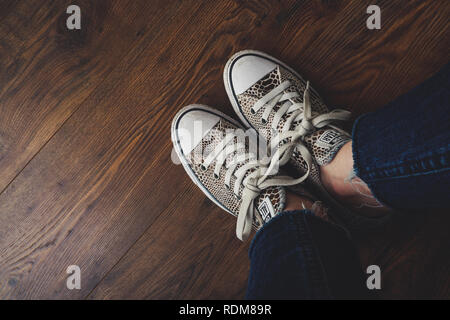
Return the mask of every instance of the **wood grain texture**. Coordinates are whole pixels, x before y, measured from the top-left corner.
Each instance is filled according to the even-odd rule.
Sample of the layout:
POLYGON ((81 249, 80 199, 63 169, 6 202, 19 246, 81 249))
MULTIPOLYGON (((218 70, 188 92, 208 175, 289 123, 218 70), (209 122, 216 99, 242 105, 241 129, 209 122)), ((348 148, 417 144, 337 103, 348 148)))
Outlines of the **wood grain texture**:
MULTIPOLYGON (((193 185, 181 167, 171 162, 170 121, 182 105, 197 102, 212 105, 233 116, 222 85, 222 66, 233 52, 248 48, 263 50, 287 62, 311 81, 331 105, 346 106, 357 115, 380 107, 424 80, 450 60, 448 51, 450 6, 448 1, 377 1, 382 9, 382 30, 372 31, 365 28, 367 1, 221 1, 80 1, 86 28, 78 34, 65 31, 65 2, 39 1, 28 3, 8 1, 0 3, 0 84, 0 190, 5 189, 0 195, 0 298, 95 298, 243 298, 248 272, 247 244, 234 240, 234 219, 217 208, 193 185), (82 269, 82 289, 69 291, 65 287, 66 267, 73 263, 82 269)), ((449 214, 428 212, 397 222, 382 234, 360 240, 362 265, 379 264, 384 271, 382 298, 450 297, 449 214)))
POLYGON ((21 1, 1 2, 0 7, 3 16, 0 25, 0 149, 0 190, 1 192, 52 136, 126 54, 128 49, 139 41, 144 31, 149 28, 145 14, 155 12, 157 8, 163 9, 163 7, 145 2, 100 0, 100 1, 79 0, 78 5, 83 8, 82 29, 78 31, 69 31, 66 26, 66 8, 72 1, 48 1, 21 1))

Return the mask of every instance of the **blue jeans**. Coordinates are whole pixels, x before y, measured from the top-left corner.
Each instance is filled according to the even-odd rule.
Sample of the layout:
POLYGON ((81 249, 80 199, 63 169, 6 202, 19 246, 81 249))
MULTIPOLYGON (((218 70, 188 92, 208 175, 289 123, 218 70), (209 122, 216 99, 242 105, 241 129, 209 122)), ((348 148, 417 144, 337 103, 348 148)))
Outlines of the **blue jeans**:
MULTIPOLYGON (((363 115, 356 120, 353 129, 353 153, 355 174, 367 184, 376 198, 382 203, 399 210, 405 210, 429 208, 448 208, 448 194, 450 187, 450 65, 447 65, 437 74, 416 88, 375 112, 363 115)), ((251 263, 247 294, 248 299, 317 299, 370 298, 356 252, 346 233, 337 227, 321 220, 307 210, 285 212, 269 221, 256 235, 248 252, 251 263)))

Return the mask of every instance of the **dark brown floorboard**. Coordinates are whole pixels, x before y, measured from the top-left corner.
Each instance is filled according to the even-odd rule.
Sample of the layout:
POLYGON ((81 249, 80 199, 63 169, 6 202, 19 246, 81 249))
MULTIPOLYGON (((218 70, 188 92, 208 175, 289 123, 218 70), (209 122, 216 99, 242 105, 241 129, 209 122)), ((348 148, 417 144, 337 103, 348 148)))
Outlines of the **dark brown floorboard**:
MULTIPOLYGON (((372 31, 365 28, 366 4, 360 1, 247 1, 82 1, 82 31, 65 30, 65 8, 69 2, 38 1, 26 2, 5 1, 0 4, 0 182, 0 280, 0 298, 240 298, 244 295, 248 269, 247 244, 234 239, 234 219, 213 206, 191 182, 181 167, 171 163, 170 121, 177 110, 186 104, 196 102, 213 105, 233 116, 222 85, 222 68, 228 57, 237 50, 248 48, 263 50, 289 63, 311 81, 331 105, 346 106, 357 115, 380 107, 424 80, 450 60, 448 50, 450 5, 448 1, 379 1, 382 11, 382 31, 372 31), (68 291, 65 285, 67 265, 78 264, 82 271, 82 290, 68 291)), ((449 214, 428 212, 393 224, 384 233, 360 241, 362 265, 379 264, 383 272, 383 298, 450 297, 449 214)))
POLYGON ((46 1, 4 1, 0 3, 0 11, 2 15, 0 26, 0 155, 0 192, 4 189, 71 115, 104 79, 127 53, 129 49, 137 43, 145 32, 156 32, 160 28, 148 24, 147 14, 163 12, 164 8, 155 1, 151 3, 124 0, 118 1, 101 0, 97 1, 79 1, 78 5, 83 8, 82 17, 82 29, 78 31, 69 31, 66 27, 66 8, 72 1, 46 1))

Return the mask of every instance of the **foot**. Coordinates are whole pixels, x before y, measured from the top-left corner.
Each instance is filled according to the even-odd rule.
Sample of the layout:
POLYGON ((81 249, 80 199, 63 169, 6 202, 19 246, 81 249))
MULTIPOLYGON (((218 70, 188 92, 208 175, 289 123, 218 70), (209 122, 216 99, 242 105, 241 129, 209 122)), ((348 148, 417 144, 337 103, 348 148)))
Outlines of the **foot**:
POLYGON ((282 149, 283 155, 279 158, 290 157, 289 163, 294 168, 298 175, 303 176, 307 187, 317 193, 319 197, 332 205, 342 221, 351 229, 370 229, 385 223, 384 217, 369 217, 351 212, 332 197, 321 180, 321 167, 325 166, 331 162, 342 146, 351 141, 351 136, 339 126, 339 122, 349 119, 350 115, 348 111, 337 109, 330 112, 316 91, 291 68, 280 61, 266 54, 256 51, 247 50, 235 54, 227 63, 224 72, 225 87, 231 102, 236 112, 244 124, 249 128, 254 128, 267 142, 271 153, 282 149))
POLYGON ((370 216, 376 217, 384 213, 389 213, 393 211, 378 201, 372 193, 367 184, 354 174, 353 161, 352 142, 350 141, 341 148, 332 161, 328 164, 320 167, 321 180, 328 192, 346 206, 356 212, 370 216))
MULTIPOLYGON (((296 183, 295 179, 270 174, 270 163, 265 164, 257 159, 256 155, 250 151, 250 143, 245 140, 244 132, 236 121, 218 111, 203 105, 192 105, 182 109, 175 117, 172 124, 172 139, 175 150, 183 166, 192 180, 213 202, 226 211, 238 218, 236 232, 238 239, 245 240, 249 235, 252 228, 258 229, 276 215, 282 212, 286 206, 286 189, 281 185, 288 185, 296 183)), ((305 202, 306 209, 310 202, 305 202)))

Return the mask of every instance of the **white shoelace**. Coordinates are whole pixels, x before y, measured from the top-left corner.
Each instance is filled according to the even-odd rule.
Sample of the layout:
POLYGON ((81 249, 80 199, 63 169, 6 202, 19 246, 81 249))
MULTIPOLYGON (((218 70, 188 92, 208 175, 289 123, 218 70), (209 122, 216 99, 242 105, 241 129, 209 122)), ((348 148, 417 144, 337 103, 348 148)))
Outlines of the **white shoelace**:
POLYGON ((284 163, 288 161, 295 149, 299 152, 306 162, 309 172, 313 159, 311 153, 304 143, 304 137, 323 127, 328 126, 340 131, 340 129, 332 125, 331 122, 348 120, 351 116, 351 112, 341 109, 335 109, 327 113, 313 116, 310 98, 310 85, 308 80, 303 95, 303 103, 294 102, 294 99, 300 96, 297 91, 285 92, 292 84, 290 81, 286 80, 269 92, 255 103, 251 110, 252 113, 256 113, 263 107, 262 122, 267 122, 269 116, 277 104, 281 103, 281 105, 275 113, 271 126, 276 135, 271 139, 270 146, 270 151, 277 150, 278 156, 284 163), (286 119, 280 133, 278 133, 278 127, 281 119, 286 119), (289 143, 281 143, 289 140, 289 143))
POLYGON ((242 200, 240 205, 236 228, 236 235, 241 240, 247 239, 251 231, 254 214, 254 201, 264 189, 271 187, 296 185, 306 180, 309 175, 313 159, 312 155, 302 140, 307 134, 331 124, 334 120, 346 120, 351 116, 349 111, 337 109, 325 114, 312 116, 311 105, 309 95, 309 82, 307 82, 303 97, 303 103, 297 103, 292 100, 300 95, 296 92, 283 92, 292 85, 289 81, 284 81, 257 102, 252 108, 255 113, 261 108, 265 108, 261 120, 266 121, 273 108, 280 102, 284 102, 277 111, 273 120, 272 128, 276 130, 281 119, 286 115, 287 119, 281 132, 276 135, 275 139, 271 139, 271 150, 276 150, 270 161, 260 160, 252 153, 236 154, 231 161, 225 164, 227 157, 239 150, 246 148, 243 143, 235 142, 236 134, 228 133, 224 138, 206 158, 203 163, 202 167, 205 171, 216 160, 214 171, 214 177, 219 180, 220 170, 224 165, 226 169, 225 178, 225 185, 229 190, 232 176, 236 177, 233 190, 235 197, 242 200), (298 178, 294 178, 286 176, 276 176, 279 168, 288 162, 295 148, 300 153, 307 165, 307 169, 304 175, 298 178), (241 184, 243 186, 242 197, 238 196, 241 184), (301 122, 291 129, 292 123, 301 122), (280 144, 285 138, 287 142, 280 144), (238 164, 243 164, 238 168, 238 164))
POLYGON ((303 96, 303 103, 297 103, 292 100, 300 96, 297 91, 289 92, 284 92, 293 84, 288 80, 286 80, 266 94, 266 95, 257 101, 251 109, 251 113, 257 113, 261 108, 265 108, 262 117, 262 123, 267 122, 269 116, 277 104, 281 102, 282 104, 275 114, 271 127, 277 132, 280 120, 287 115, 286 121, 282 128, 282 132, 289 131, 293 123, 300 121, 302 122, 294 127, 296 130, 300 130, 300 134, 305 135, 315 128, 319 129, 337 120, 348 120, 350 116, 350 112, 340 109, 336 109, 324 114, 318 115, 313 117, 310 99, 310 85, 308 80, 303 96))
POLYGON ((214 174, 214 179, 220 179, 220 170, 224 165, 226 169, 224 179, 226 188, 230 189, 231 179, 233 175, 237 178, 234 183, 233 191, 235 196, 238 200, 242 200, 239 211, 236 228, 236 235, 241 240, 247 239, 251 231, 254 214, 254 201, 260 194, 262 190, 274 186, 285 186, 298 184, 306 179, 309 173, 309 168, 305 175, 297 179, 286 176, 275 176, 278 172, 278 166, 285 164, 284 159, 277 158, 277 156, 283 154, 288 146, 281 147, 270 161, 264 160, 257 160, 256 154, 248 153, 241 154, 237 153, 230 160, 226 162, 230 155, 246 147, 243 143, 235 141, 236 133, 227 133, 224 138, 204 160, 201 168, 205 171, 210 167, 215 159, 214 174), (242 196, 239 196, 240 186, 243 186, 242 196))

